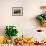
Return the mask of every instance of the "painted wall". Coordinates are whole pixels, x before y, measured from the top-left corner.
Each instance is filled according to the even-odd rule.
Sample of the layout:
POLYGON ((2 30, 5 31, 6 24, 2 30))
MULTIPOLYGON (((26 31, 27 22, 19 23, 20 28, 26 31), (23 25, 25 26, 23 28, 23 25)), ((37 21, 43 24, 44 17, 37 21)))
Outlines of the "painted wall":
MULTIPOLYGON (((21 36, 23 34, 25 36, 31 36, 32 34, 36 34, 36 29, 41 29, 43 28, 39 27, 38 23, 36 22, 35 17, 36 15, 41 13, 41 11, 39 7, 42 5, 46 5, 46 0, 0 0, 0 34, 2 34, 3 33, 4 35, 4 30, 6 25, 15 25, 17 27, 18 31, 19 31, 18 36, 21 36), (23 16, 12 16, 12 7, 20 7, 18 6, 23 7, 23 16)), ((42 29, 46 30, 45 28, 42 29)), ((41 37, 41 36, 40 35, 40 37, 41 37)))

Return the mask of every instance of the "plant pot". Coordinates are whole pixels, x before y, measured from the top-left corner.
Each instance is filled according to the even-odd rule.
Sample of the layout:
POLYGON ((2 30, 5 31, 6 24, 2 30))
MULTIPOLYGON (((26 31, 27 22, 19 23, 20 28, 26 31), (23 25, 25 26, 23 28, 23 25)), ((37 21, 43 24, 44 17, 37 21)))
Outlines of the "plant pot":
POLYGON ((46 27, 46 20, 42 20, 44 21, 41 21, 41 25, 42 27, 46 27))
POLYGON ((18 37, 16 36, 12 36, 12 38, 11 39, 13 44, 14 44, 14 40, 18 37))

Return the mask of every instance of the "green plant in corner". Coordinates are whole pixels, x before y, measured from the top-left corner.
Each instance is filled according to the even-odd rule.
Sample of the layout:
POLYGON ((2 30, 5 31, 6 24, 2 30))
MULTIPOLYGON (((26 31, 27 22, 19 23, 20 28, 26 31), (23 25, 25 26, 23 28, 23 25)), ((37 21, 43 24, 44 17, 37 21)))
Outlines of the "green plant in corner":
POLYGON ((11 39, 12 36, 16 36, 18 32, 15 26, 6 26, 6 27, 5 31, 6 29, 5 33, 8 38, 11 39))

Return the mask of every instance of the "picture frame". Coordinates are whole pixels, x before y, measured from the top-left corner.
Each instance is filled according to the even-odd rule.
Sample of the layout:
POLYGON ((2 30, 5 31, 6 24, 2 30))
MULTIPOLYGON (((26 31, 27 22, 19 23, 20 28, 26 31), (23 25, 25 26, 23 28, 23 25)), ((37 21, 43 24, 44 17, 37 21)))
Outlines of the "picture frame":
POLYGON ((12 10, 12 16, 23 16, 23 7, 13 7, 12 10))

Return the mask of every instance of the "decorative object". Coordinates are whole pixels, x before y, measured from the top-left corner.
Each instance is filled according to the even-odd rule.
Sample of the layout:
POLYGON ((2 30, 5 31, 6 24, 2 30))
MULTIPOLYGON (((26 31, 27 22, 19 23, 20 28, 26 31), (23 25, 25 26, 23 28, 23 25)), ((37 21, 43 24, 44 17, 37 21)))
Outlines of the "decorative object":
POLYGON ((37 16, 36 17, 37 20, 39 20, 40 24, 42 27, 46 27, 46 6, 42 6, 39 8, 41 8, 43 13, 37 16))
POLYGON ((23 16, 23 7, 13 7, 12 10, 12 16, 23 16))
POLYGON ((6 26, 6 30, 5 28, 6 32, 5 33, 8 38, 7 41, 8 42, 10 43, 12 39, 12 36, 17 36, 18 31, 17 30, 15 26, 6 26))

